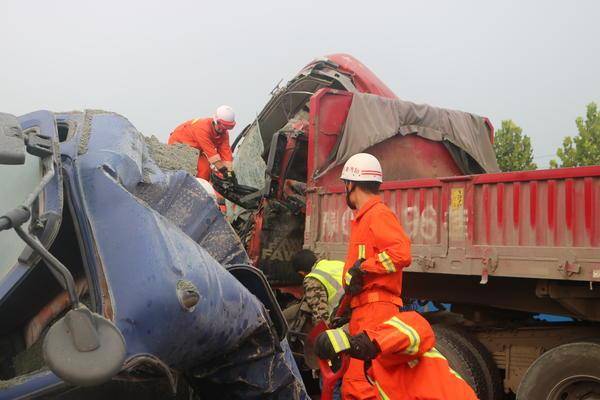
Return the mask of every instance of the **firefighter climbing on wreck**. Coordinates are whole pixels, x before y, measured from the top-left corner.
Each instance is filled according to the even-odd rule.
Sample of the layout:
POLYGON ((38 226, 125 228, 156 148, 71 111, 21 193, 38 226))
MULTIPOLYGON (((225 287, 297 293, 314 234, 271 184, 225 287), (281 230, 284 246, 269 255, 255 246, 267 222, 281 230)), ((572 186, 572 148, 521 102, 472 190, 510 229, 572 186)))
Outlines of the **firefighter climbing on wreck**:
POLYGON ((197 168, 197 177, 208 181, 210 178, 211 171, 219 171, 225 179, 235 181, 235 175, 233 171, 233 158, 229 142, 229 131, 235 127, 235 115, 233 110, 230 106, 224 105, 220 105, 216 110, 213 118, 198 118, 187 121, 176 127, 169 137, 168 144, 183 143, 195 148, 200 151, 197 168))
MULTIPOLYGON (((410 242, 395 214, 384 204, 378 194, 383 179, 382 168, 376 157, 366 153, 358 153, 349 158, 343 168, 341 176, 345 186, 347 204, 354 212, 347 255, 344 268, 344 285, 349 301, 343 301, 340 307, 349 304, 345 312, 349 319, 349 331, 352 336, 358 335, 368 329, 374 329, 397 314, 401 305, 402 269, 411 264, 410 242)), ((353 358, 348 369, 343 378, 342 391, 344 400, 365 399, 377 399, 377 390, 365 378, 362 359, 353 358)), ((339 326, 345 322, 343 318, 334 325, 339 326)))

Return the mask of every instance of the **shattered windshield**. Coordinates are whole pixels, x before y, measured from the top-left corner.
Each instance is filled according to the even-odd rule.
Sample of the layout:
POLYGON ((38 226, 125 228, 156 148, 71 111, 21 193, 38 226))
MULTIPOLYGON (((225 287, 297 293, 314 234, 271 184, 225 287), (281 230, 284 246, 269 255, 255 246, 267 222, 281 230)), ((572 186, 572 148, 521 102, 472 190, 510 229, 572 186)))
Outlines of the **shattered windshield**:
POLYGON ((257 189, 262 189, 265 184, 265 176, 266 164, 262 157, 264 150, 264 146, 260 132, 259 125, 256 121, 249 129, 242 141, 237 147, 234 159, 234 169, 239 183, 245 185, 253 187, 257 189))
MULTIPOLYGON (((40 159, 30 154, 26 154, 26 161, 24 165, 0 165, 0 180, 2 184, 0 199, 0 215, 4 215, 8 211, 23 203, 27 197, 36 187, 41 181, 43 173, 41 166, 40 159)), ((15 265, 19 256, 26 246, 13 230, 0 231, 0 280, 4 277, 9 270, 15 265)))
MULTIPOLYGON (((255 121, 250 127, 248 132, 236 148, 234 158, 234 170, 239 183, 248 186, 258 189, 263 189, 265 185, 265 178, 266 164, 262 156, 264 150, 264 146, 259 127, 258 121, 255 121)), ((227 205, 227 217, 229 221, 235 220, 245 210, 229 201, 226 201, 227 205)))

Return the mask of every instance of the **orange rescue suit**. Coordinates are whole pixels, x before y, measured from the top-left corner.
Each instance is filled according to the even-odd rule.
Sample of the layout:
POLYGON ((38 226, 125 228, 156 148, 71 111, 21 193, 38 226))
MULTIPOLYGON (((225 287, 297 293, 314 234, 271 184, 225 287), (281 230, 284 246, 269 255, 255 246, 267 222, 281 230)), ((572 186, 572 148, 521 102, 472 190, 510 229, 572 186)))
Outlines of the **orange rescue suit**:
MULTIPOLYGON (((344 284, 349 285, 350 276, 347 272, 359 258, 364 258, 361 268, 366 274, 363 279, 364 284, 361 293, 352 297, 351 304, 352 312, 349 326, 350 334, 355 335, 367 329, 372 329, 397 314, 401 305, 402 269, 411 264, 410 241, 395 214, 382 202, 379 196, 374 196, 357 211, 351 224, 351 231, 348 251, 344 269, 344 284)), ((377 399, 377 393, 365 378, 362 360, 351 359, 350 366, 343 378, 342 395, 345 400, 366 399, 377 399)))
POLYGON ((218 134, 214 128, 212 118, 196 119, 187 121, 177 127, 171 134, 167 144, 180 143, 185 143, 201 151, 198 160, 198 168, 197 177, 208 180, 210 176, 210 165, 218 161, 222 161, 226 167, 231 167, 233 158, 229 143, 229 135, 227 131, 222 134, 218 134))
POLYGON ((447 360, 434 348, 435 338, 430 325, 422 316, 415 312, 400 312, 374 329, 365 330, 367 334, 372 341, 376 342, 381 351, 373 361, 368 373, 378 394, 380 400, 477 400, 476 394, 460 375, 450 368, 447 360))

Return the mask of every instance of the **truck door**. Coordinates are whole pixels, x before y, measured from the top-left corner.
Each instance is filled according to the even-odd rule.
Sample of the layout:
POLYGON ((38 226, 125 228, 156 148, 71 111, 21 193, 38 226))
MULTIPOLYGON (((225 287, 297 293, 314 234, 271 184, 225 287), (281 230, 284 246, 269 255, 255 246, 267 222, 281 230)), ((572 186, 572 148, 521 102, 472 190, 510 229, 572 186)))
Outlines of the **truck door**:
MULTIPOLYGON (((49 302, 55 294, 53 290, 54 279, 49 273, 47 268, 40 267, 40 256, 31 251, 13 230, 0 232, 0 342, 0 387, 2 391, 0 398, 31 398, 32 393, 46 393, 61 384, 59 378, 43 367, 40 346, 34 345, 28 346, 24 339, 27 324, 45 304, 49 302)), ((32 215, 28 223, 30 231, 35 234, 46 248, 50 248, 56 238, 61 222, 63 192, 59 156, 56 152, 58 141, 58 136, 54 115, 46 111, 38 111, 23 116, 18 119, 23 134, 29 136, 29 143, 35 147, 34 151, 49 151, 53 153, 51 157, 42 158, 27 152, 24 165, 0 165, 0 181, 2 185, 0 200, 0 215, 17 206, 24 203, 26 199, 42 181, 45 175, 55 171, 50 180, 43 190, 39 198, 31 207, 32 215)))

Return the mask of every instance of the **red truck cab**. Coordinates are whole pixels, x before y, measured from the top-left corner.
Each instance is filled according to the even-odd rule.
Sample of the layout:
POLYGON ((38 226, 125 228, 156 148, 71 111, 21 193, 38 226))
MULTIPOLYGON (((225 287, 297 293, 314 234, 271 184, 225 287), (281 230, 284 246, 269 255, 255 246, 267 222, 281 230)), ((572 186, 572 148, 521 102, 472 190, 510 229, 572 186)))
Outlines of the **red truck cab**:
POLYGON ((600 166, 540 171, 499 173, 492 150, 493 128, 488 119, 471 114, 402 102, 364 65, 347 55, 334 55, 313 61, 284 87, 276 89, 271 100, 234 143, 236 161, 234 167, 241 183, 254 188, 254 193, 245 195, 246 208, 230 208, 229 215, 256 266, 263 270, 274 286, 301 297, 300 279, 289 262, 300 248, 312 248, 322 257, 344 260, 352 212, 347 208, 339 176, 345 154, 364 150, 378 157, 383 168, 382 198, 396 213, 412 241, 413 264, 405 270, 403 296, 443 309, 426 315, 436 328, 437 346, 454 368, 474 387, 480 399, 504 399, 506 393, 522 398, 580 399, 600 397, 600 292, 596 287, 600 277, 600 166), (395 110, 415 124, 398 123, 398 132, 357 149, 355 144, 365 139, 351 127, 363 125, 364 136, 380 130, 381 120, 394 115, 395 110), (536 318, 539 313, 565 316, 563 323, 547 323, 536 318), (367 104, 371 101, 381 104, 362 113, 353 109, 359 101, 367 104), (350 132, 356 140, 348 142, 350 132), (451 302, 451 309, 441 306, 451 302))

